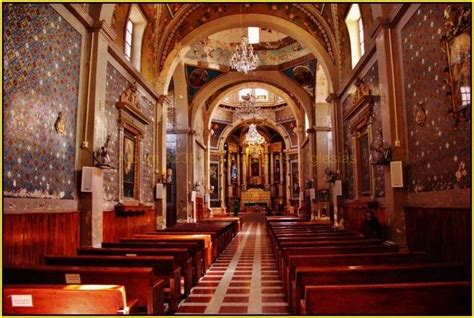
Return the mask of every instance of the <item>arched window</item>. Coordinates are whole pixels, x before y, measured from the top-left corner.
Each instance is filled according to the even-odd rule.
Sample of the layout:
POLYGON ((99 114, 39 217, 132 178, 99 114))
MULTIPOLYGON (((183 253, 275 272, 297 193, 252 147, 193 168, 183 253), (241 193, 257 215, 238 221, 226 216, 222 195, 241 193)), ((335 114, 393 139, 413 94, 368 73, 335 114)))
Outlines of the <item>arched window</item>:
POLYGON ((364 42, 364 30, 360 10, 359 4, 353 4, 350 9, 347 15, 345 20, 349 35, 350 40, 352 68, 357 64, 361 57, 365 53, 364 42))
POLYGON ((126 59, 132 63, 138 71, 140 70, 141 62, 141 54, 142 42, 145 29, 147 22, 145 17, 137 4, 132 4, 130 8, 129 14, 127 19, 125 33, 125 44, 124 51, 126 59))

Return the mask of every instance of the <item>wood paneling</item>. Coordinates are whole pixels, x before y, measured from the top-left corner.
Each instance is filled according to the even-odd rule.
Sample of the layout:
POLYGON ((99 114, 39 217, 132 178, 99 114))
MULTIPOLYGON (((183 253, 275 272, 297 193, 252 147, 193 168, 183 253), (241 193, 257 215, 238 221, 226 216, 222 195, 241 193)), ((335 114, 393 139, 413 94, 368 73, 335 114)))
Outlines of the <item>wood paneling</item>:
POLYGON ((79 235, 80 221, 79 212, 74 212, 70 213, 40 213, 18 214, 3 214, 3 255, 4 265, 18 265, 22 264, 29 265, 40 264, 44 255, 75 255, 76 248, 79 246, 80 233, 79 235))
POLYGON ((432 261, 462 261, 467 265, 469 273, 471 268, 471 254, 472 248, 471 239, 471 210, 468 208, 445 208, 405 207, 406 231, 407 245, 411 251, 426 251, 428 258, 432 261))
POLYGON ((103 216, 103 241, 118 241, 120 238, 129 237, 135 234, 142 234, 148 231, 156 231, 156 223, 155 210, 151 209, 144 211, 144 213, 118 214, 114 211, 104 211, 103 216))

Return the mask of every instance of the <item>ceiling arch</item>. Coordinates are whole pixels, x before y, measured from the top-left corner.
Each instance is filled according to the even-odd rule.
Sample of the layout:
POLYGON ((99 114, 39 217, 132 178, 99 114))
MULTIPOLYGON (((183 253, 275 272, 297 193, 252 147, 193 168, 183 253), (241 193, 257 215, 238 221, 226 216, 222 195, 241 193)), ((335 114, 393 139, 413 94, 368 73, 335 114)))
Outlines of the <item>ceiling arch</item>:
MULTIPOLYGON (((337 80, 338 78, 335 63, 324 46, 316 39, 314 35, 309 31, 286 19, 266 14, 256 14, 250 13, 245 15, 245 20, 243 20, 241 15, 236 14, 223 17, 213 20, 193 29, 174 45, 172 50, 166 56, 162 56, 163 64, 157 83, 157 89, 160 94, 166 95, 168 86, 172 76, 178 64, 182 60, 193 44, 205 37, 218 32, 238 27, 255 26, 269 28, 284 33, 293 38, 307 48, 315 56, 329 79, 330 92, 337 90, 338 86, 337 80)), ((333 36, 326 35, 329 40, 333 36)), ((162 47, 159 51, 163 51, 162 47)))
POLYGON ((290 141, 290 137, 286 131, 283 128, 273 121, 268 119, 248 119, 246 120, 241 120, 233 122, 233 123, 225 128, 221 134, 218 143, 218 149, 223 152, 224 148, 224 144, 227 139, 232 133, 236 129, 240 126, 246 125, 250 125, 252 123, 263 126, 267 126, 273 129, 281 135, 285 144, 285 149, 291 149, 290 141))
POLYGON ((207 122, 205 122, 205 126, 207 125, 210 129, 212 119, 215 112, 218 108, 222 101, 226 96, 242 89, 247 88, 251 85, 271 91, 276 94, 283 98, 290 108, 292 109, 297 125, 301 124, 303 119, 301 110, 297 106, 292 98, 283 90, 275 86, 262 82, 244 82, 229 87, 223 90, 214 98, 209 106, 206 116, 207 122))
MULTIPOLYGON (((229 72, 219 77, 207 84, 195 95, 190 107, 191 111, 190 116, 191 119, 195 118, 198 110, 206 105, 206 100, 216 92, 223 89, 248 82, 258 82, 265 83, 278 89, 281 96, 286 100, 290 107, 297 109, 295 99, 302 107, 301 112, 306 112, 311 115, 314 111, 312 98, 303 88, 280 72, 276 71, 255 71, 247 75, 237 72, 229 72)), ((219 102, 226 96, 221 94, 214 101, 208 111, 208 115, 212 114, 212 111, 217 107, 219 102)), ((301 121, 301 114, 299 118, 301 121)))

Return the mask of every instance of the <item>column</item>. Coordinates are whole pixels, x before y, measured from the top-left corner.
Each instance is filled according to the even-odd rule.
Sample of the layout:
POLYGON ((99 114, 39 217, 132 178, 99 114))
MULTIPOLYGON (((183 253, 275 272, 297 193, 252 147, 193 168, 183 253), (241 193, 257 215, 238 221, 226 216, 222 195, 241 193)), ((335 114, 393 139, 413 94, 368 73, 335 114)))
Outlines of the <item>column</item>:
POLYGON ((227 191, 229 199, 234 197, 233 192, 232 180, 231 175, 232 169, 231 154, 232 153, 228 152, 227 157, 227 191))
POLYGON ((263 158, 264 162, 264 184, 265 190, 269 190, 269 179, 268 172, 269 168, 268 163, 269 165, 268 158, 269 153, 268 150, 268 145, 265 145, 263 158))
MULTIPOLYGON (((394 45, 398 40, 399 34, 386 23, 382 20, 372 34, 375 39, 376 49, 376 56, 378 63, 378 73, 380 81, 380 112, 385 115, 382 118, 382 124, 383 138, 394 147, 392 160, 397 161, 407 161, 406 142, 404 132, 405 130, 403 117, 404 109, 401 74, 399 66, 402 62, 400 48, 394 45)), ((391 181, 390 166, 384 167, 385 189, 385 211, 390 229, 400 229, 404 228, 404 219, 403 204, 406 198, 406 190, 403 188, 391 188, 391 181)), ((402 248, 406 246, 406 237, 404 231, 398 232, 394 230, 389 238, 399 244, 402 248)), ((415 10, 410 7, 409 10, 415 10)))
POLYGON ((243 155, 243 161, 242 178, 242 183, 244 188, 246 189, 247 183, 247 175, 248 161, 248 157, 246 149, 245 148, 243 155))
POLYGON ((221 208, 224 213, 226 212, 226 201, 229 197, 229 193, 226 193, 225 178, 225 173, 224 175, 225 167, 225 161, 224 159, 225 153, 223 152, 219 154, 219 189, 221 197, 221 208))
MULTIPOLYGON (((166 133, 167 109, 170 102, 166 95, 161 95, 158 100, 155 113, 155 120, 154 151, 154 158, 153 162, 154 166, 154 184, 156 184, 157 180, 162 181, 162 175, 167 176, 166 147, 166 133)), ((167 211, 166 208, 167 196, 171 194, 167 193, 168 187, 164 186, 163 189, 162 199, 156 199, 155 203, 156 221, 156 226, 158 230, 166 227, 166 215, 167 211)), ((172 177, 176 179, 176 176, 172 177)))
POLYGON ((293 131, 297 134, 298 140, 298 172, 299 176, 298 176, 300 192, 299 196, 298 213, 300 215, 299 211, 303 206, 303 198, 304 194, 303 193, 305 188, 304 181, 303 169, 304 165, 303 158, 304 158, 302 150, 302 144, 304 140, 304 129, 301 127, 296 127, 293 131))
POLYGON ((286 175, 286 197, 285 204, 288 212, 291 205, 290 201, 291 195, 291 175, 290 160, 290 156, 288 148, 287 150, 284 150, 285 155, 286 175))
MULTIPOLYGON (((82 137, 81 150, 79 154, 80 166, 93 166, 91 153, 103 145, 107 136, 106 128, 101 125, 96 125, 95 118, 104 117, 105 109, 107 57, 109 42, 113 42, 116 35, 104 21, 96 21, 93 26, 90 39, 90 63, 86 63, 88 68, 83 74, 88 74, 86 107, 84 119, 84 133, 82 137)), ((81 246, 98 246, 102 240, 103 222, 103 187, 101 181, 96 184, 95 183, 91 193, 78 192, 79 200, 79 208, 81 216, 81 246)), ((102 180, 102 171, 95 171, 94 174, 100 174, 97 180, 102 180)))
POLYGON ((173 81, 176 99, 176 130, 175 128, 176 137, 176 200, 177 222, 187 222, 192 210, 190 199, 192 188, 192 175, 188 166, 192 167, 193 159, 192 145, 190 145, 190 138, 189 119, 187 93, 187 87, 185 75, 185 71, 183 63, 179 63, 173 76, 173 81))
POLYGON ((283 163, 283 154, 284 153, 280 152, 279 169, 280 169, 278 189, 278 195, 279 197, 283 197, 284 187, 284 182, 283 163))
POLYGON ((274 155, 273 150, 271 150, 269 156, 270 154, 270 183, 273 189, 274 179, 274 168, 273 157, 274 155))
POLYGON ((241 180, 240 182, 241 174, 241 165, 240 167, 241 162, 240 157, 241 159, 241 155, 239 151, 239 149, 237 153, 236 152, 237 168, 237 185, 236 194, 239 198, 240 197, 240 193, 241 189, 240 190, 241 180))

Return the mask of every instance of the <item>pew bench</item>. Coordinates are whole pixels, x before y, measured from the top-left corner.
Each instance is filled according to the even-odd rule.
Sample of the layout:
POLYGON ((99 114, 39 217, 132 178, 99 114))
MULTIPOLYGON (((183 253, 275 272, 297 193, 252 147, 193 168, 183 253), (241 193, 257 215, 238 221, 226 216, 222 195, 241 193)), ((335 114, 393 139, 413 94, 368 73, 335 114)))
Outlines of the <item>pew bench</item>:
POLYGON ((288 259, 289 255, 322 255, 345 254, 355 254, 378 253, 397 253, 399 250, 399 246, 391 242, 384 242, 383 244, 371 245, 359 246, 361 245, 351 246, 337 246, 315 247, 310 246, 308 247, 285 247, 281 249, 281 258, 277 264, 281 274, 286 273, 288 264, 288 259))
MULTIPOLYGON (((347 285, 382 284, 428 282, 453 281, 461 281, 465 279, 464 274, 464 269, 463 264, 435 263, 429 264, 399 264, 342 266, 332 267, 300 267, 296 268, 295 279, 291 285, 291 306, 292 310, 297 310, 300 300, 304 298, 304 294, 305 286, 347 285)), ((293 313, 298 314, 298 312, 293 313)))
POLYGON ((47 265, 74 266, 91 266, 96 267, 100 266, 109 267, 123 267, 127 268, 136 267, 149 267, 153 268, 154 275, 164 280, 165 284, 164 293, 165 291, 165 298, 169 303, 169 307, 170 313, 174 313, 177 309, 181 296, 181 290, 180 277, 181 271, 180 267, 175 265, 175 260, 173 256, 108 256, 81 255, 77 256, 44 256, 44 263, 47 265))
POLYGON ((185 248, 164 248, 156 249, 120 248, 77 248, 77 255, 101 255, 136 256, 173 256, 177 265, 181 268, 181 275, 183 278, 184 296, 189 295, 193 282, 193 276, 192 259, 185 248))
POLYGON ((15 266, 3 268, 3 282, 8 285, 29 284, 45 284, 49 285, 54 284, 62 285, 69 284, 105 284, 124 285, 128 297, 138 299, 137 305, 139 313, 143 313, 151 315, 164 315, 164 280, 154 276, 152 268, 129 268, 107 267, 85 267, 55 266, 40 265, 36 266, 15 266))
POLYGON ((131 238, 120 239, 121 242, 139 241, 144 242, 191 242, 198 243, 198 249, 202 252, 203 258, 203 273, 208 270, 213 261, 212 244, 210 236, 211 235, 195 234, 136 234, 131 238))
POLYGON ((370 265, 393 264, 421 264, 427 262, 427 255, 423 252, 416 252, 412 253, 377 253, 355 254, 314 255, 288 255, 288 265, 285 272, 282 276, 283 287, 286 292, 289 305, 291 298, 291 287, 294 282, 296 269, 300 267, 309 266, 321 267, 328 266, 370 265))
POLYGON ((104 248, 186 248, 191 255, 193 260, 193 285, 197 285, 198 279, 204 275, 203 268, 203 263, 204 263, 202 251, 199 250, 198 243, 181 241, 183 242, 167 242, 151 241, 153 242, 145 241, 135 241, 131 240, 125 241, 128 239, 121 239, 121 242, 102 242, 101 245, 104 248))
POLYGON ((362 285, 305 286, 305 297, 300 304, 300 313, 308 315, 425 315, 440 315, 445 316, 460 315, 471 316, 471 282, 430 282, 425 283, 380 284, 362 285))
POLYGON ((3 285, 3 314, 10 315, 68 315, 75 314, 104 315, 122 315, 135 314, 137 299, 127 299, 124 286, 116 285, 3 285))

